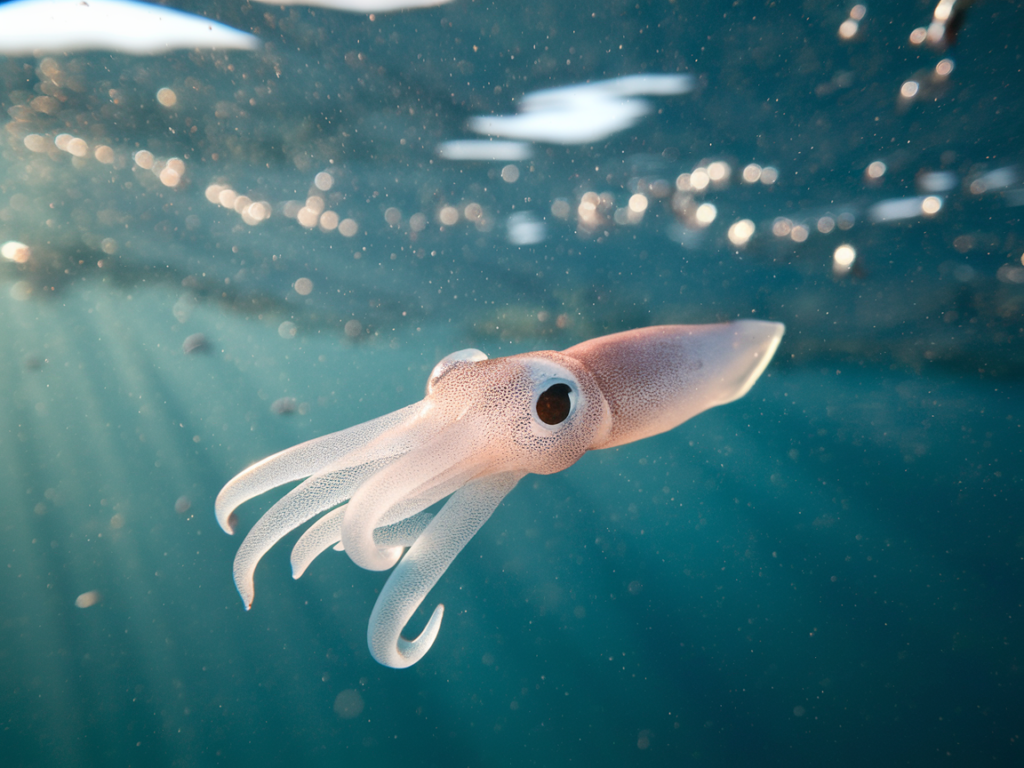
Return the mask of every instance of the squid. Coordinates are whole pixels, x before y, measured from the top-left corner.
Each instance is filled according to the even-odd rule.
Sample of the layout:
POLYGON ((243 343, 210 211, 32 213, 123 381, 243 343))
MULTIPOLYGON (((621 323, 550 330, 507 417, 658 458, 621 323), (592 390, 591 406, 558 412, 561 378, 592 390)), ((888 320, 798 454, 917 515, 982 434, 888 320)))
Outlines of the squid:
POLYGON ((492 360, 475 348, 444 356, 428 376, 425 398, 390 414, 283 450, 245 469, 225 485, 215 501, 216 518, 225 533, 235 533, 238 506, 279 485, 307 478, 271 507, 250 529, 234 558, 234 581, 247 611, 254 599, 254 572, 261 557, 285 535, 324 512, 298 539, 291 554, 293 577, 298 579, 316 556, 330 548, 344 551, 358 567, 380 571, 394 568, 381 591, 369 619, 368 641, 370 653, 380 664, 401 669, 418 662, 436 641, 445 607, 437 604, 420 635, 409 641, 402 630, 450 564, 521 478, 530 473, 553 474, 574 465, 588 450, 612 448, 668 431, 707 409, 736 400, 747 393, 768 365, 785 331, 783 324, 750 319, 719 324, 655 326, 599 337, 561 351, 537 351, 492 360), (429 508, 448 497, 436 514, 429 508))

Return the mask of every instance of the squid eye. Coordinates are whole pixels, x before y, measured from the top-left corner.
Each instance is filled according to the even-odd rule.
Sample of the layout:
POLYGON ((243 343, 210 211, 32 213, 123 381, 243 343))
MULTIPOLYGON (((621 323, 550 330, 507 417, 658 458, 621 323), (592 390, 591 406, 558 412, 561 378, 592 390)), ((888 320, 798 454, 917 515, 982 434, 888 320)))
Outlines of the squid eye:
POLYGON ((570 386, 564 383, 556 383, 541 393, 538 398, 535 407, 538 418, 547 425, 556 425, 562 423, 570 414, 572 407, 571 390, 570 386))
POLYGON ((573 424, 579 421, 575 416, 577 410, 584 404, 579 384, 571 372, 559 366, 549 364, 545 361, 531 361, 533 368, 530 372, 533 380, 529 416, 529 427, 534 437, 548 440, 564 429, 571 429, 573 424))

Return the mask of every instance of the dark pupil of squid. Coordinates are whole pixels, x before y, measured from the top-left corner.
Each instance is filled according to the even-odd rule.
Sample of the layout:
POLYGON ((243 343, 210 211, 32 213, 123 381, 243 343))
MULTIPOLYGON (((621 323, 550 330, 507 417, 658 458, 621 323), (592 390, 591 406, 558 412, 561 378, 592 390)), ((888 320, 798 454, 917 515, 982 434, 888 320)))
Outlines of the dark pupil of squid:
POLYGON ((551 386, 539 396, 536 406, 537 415, 545 424, 554 425, 561 423, 569 416, 571 406, 570 395, 571 388, 562 382, 551 386))

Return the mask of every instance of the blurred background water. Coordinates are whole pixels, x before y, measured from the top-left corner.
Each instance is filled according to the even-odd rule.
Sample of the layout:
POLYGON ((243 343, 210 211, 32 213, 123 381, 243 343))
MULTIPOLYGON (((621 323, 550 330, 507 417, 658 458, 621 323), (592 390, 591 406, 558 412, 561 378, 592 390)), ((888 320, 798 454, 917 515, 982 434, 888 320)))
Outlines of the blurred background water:
MULTIPOLYGON (((935 9, 922 0, 864 7, 821 2, 455 3, 372 16, 319 8, 176 0, 168 5, 257 35, 258 50, 186 50, 140 57, 105 51, 0 56, 0 96, 6 120, 0 151, 0 758, 3 765, 598 765, 1017 764, 1021 758, 1024 537, 1024 252, 1020 74, 1024 21, 1019 4, 990 0, 970 4, 946 50, 910 42, 935 9), (407 671, 380 667, 366 650, 366 621, 384 578, 329 552, 292 582, 286 545, 263 558, 252 612, 243 611, 230 575, 238 540, 220 532, 212 512, 219 487, 250 462, 306 439, 368 420, 419 399, 429 371, 444 354, 473 345, 493 356, 564 347, 599 334, 661 322, 711 322, 750 316, 784 321, 789 328, 773 364, 748 396, 654 439, 589 455, 563 474, 525 478, 453 564, 424 605, 446 603, 447 616, 431 653, 407 671), (514 160, 453 160, 438 153, 444 142, 473 139, 472 117, 514 114, 526 93, 638 74, 688 76, 678 92, 640 95, 647 113, 623 129, 589 141, 527 142, 514 160)), ((239 510, 243 533, 270 503, 259 499, 239 510)))

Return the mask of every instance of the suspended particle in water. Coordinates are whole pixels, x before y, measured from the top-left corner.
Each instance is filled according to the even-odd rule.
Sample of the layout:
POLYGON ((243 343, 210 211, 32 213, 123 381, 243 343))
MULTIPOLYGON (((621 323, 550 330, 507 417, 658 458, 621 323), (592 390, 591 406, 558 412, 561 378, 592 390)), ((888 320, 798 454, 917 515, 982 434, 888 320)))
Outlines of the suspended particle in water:
POLYGON ((92 607, 101 601, 102 597, 101 593, 95 589, 81 594, 75 599, 75 606, 82 609, 92 607))
POLYGON ((182 344, 183 353, 187 354, 205 351, 208 349, 208 343, 204 334, 200 333, 195 333, 187 337, 182 344))
POLYGON ((361 695, 357 690, 351 689, 347 689, 340 692, 336 697, 333 707, 336 714, 343 719, 353 719, 359 716, 363 711, 365 706, 364 701, 361 695))
POLYGON ((271 412, 277 415, 285 415, 293 413, 297 410, 297 400, 293 397, 283 397, 274 401, 270 407, 271 412))

